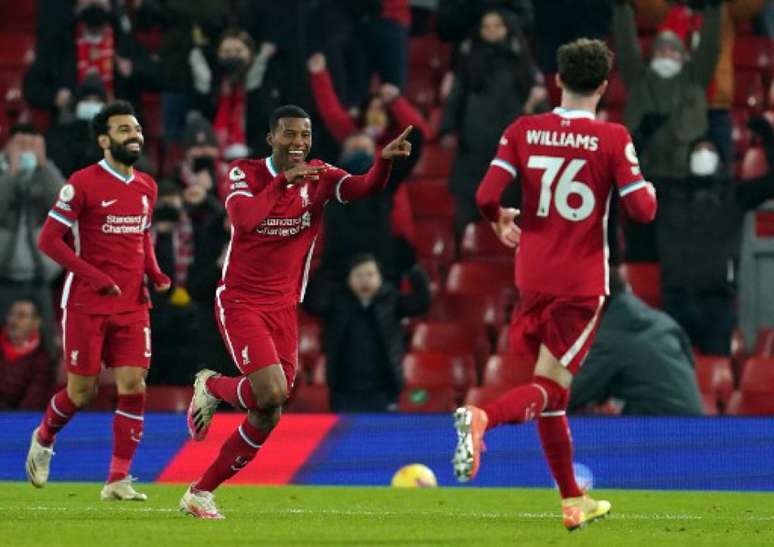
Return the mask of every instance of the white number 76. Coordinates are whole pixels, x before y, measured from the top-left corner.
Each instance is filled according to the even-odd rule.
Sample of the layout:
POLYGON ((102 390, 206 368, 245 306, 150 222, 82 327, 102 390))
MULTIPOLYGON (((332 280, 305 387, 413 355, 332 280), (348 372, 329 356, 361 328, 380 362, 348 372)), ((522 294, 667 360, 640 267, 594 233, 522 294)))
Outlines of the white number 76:
MULTIPOLYGON (((571 159, 567 165, 558 181, 553 199, 555 207, 560 216, 570 221, 579 222, 589 217, 593 211, 596 201, 593 192, 589 186, 573 179, 587 162, 582 159, 571 159), (572 207, 569 203, 569 197, 573 194, 579 195, 581 202, 578 207, 572 207)), ((526 167, 544 170, 541 180, 541 190, 539 198, 537 217, 548 217, 552 198, 552 187, 565 161, 565 158, 546 156, 530 156, 526 167)))

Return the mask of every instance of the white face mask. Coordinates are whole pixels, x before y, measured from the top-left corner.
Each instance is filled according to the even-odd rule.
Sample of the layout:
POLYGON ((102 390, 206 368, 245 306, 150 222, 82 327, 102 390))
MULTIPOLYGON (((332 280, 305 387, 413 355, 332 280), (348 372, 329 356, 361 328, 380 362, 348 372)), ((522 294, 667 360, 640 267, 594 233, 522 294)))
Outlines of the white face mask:
POLYGON ((693 152, 690 157, 690 169, 692 174, 696 176, 710 176, 716 173, 719 163, 719 155, 715 152, 709 149, 703 148, 693 152))
POLYGON ((19 154, 19 158, 18 165, 20 170, 24 172, 30 172, 36 169, 38 164, 37 157, 34 152, 30 151, 23 151, 19 154))
POLYGON ((676 60, 668 57, 660 57, 652 59, 650 66, 652 70, 662 78, 672 78, 680 72, 682 68, 682 62, 676 60))
POLYGON ((78 120, 91 121, 102 108, 104 106, 103 103, 96 101, 81 101, 77 103, 75 114, 78 120))

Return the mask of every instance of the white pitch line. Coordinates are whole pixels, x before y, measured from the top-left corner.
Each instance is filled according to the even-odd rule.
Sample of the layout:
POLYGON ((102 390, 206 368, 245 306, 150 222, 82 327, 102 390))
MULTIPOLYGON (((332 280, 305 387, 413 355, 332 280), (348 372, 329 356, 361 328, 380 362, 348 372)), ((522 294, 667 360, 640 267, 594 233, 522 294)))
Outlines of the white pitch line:
MULTIPOLYGON (((510 513, 480 512, 414 511, 387 511, 320 509, 313 510, 297 508, 268 510, 252 510, 246 511, 238 509, 227 512, 234 514, 248 514, 279 515, 328 515, 373 517, 378 516, 401 516, 414 515, 436 517, 444 517, 482 519, 555 519, 559 517, 559 513, 543 512, 524 512, 510 513)), ((703 520, 707 517, 698 515, 661 513, 655 514, 629 513, 612 513, 609 518, 616 520, 647 520, 684 521, 703 520)), ((0 507, 0 512, 12 511, 59 512, 97 512, 102 513, 115 512, 116 507, 96 507, 29 506, 25 507, 0 507)), ((145 507, 137 508, 129 508, 125 507, 118 510, 128 513, 177 513, 178 509, 145 507)), ((774 516, 749 516, 740 519, 746 521, 774 521, 774 516)), ((718 517, 722 519, 731 517, 718 517)))

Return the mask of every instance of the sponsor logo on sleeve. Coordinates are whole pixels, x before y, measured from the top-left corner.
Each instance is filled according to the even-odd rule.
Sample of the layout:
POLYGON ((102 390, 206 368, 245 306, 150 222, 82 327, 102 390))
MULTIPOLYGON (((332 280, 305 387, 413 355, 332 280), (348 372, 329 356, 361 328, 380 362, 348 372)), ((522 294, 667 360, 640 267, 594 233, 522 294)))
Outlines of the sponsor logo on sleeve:
POLYGON ((59 199, 56 203, 55 207, 64 211, 70 212, 73 210, 72 209, 70 205, 60 200, 59 199))
POLYGON ((241 182, 236 182, 231 184, 230 186, 230 190, 233 191, 241 189, 248 189, 249 187, 248 183, 243 181, 241 182))

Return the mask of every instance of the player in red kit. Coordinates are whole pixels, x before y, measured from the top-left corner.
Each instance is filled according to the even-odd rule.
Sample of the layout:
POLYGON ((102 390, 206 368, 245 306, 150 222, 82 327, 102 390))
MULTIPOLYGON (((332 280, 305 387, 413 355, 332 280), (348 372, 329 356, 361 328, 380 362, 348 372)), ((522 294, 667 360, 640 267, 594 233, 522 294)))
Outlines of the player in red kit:
POLYGON ((67 387, 54 395, 39 426, 33 432, 26 464, 27 476, 34 486, 41 487, 47 482, 55 437, 79 409, 86 407, 96 394, 98 377, 103 362, 113 369, 119 395, 113 423, 114 443, 108 478, 101 492, 101 500, 146 500, 147 496, 134 490, 129 472, 131 461, 142 436, 145 399, 145 379, 151 356, 146 275, 159 291, 168 290, 171 280, 158 269, 149 230, 157 193, 156 183, 150 176, 133 168, 141 153, 143 142, 142 130, 129 103, 117 101, 105 106, 93 119, 92 128, 105 157, 101 161, 74 173, 62 188, 39 236, 39 248, 68 271, 62 295, 63 349, 67 373, 67 387))
POLYGON ((549 113, 520 117, 505 130, 497 152, 476 194, 478 206, 504 244, 517 249, 516 282, 521 296, 510 330, 511 349, 531 353, 536 359, 533 382, 515 388, 482 408, 471 406, 459 408, 454 415, 458 438, 453 467, 459 481, 470 481, 478 472, 484 432, 505 423, 522 423, 535 419, 546 459, 560 489, 565 527, 572 530, 609 513, 610 502, 593 500, 577 486, 572 467, 572 442, 566 414, 570 385, 592 343, 608 290, 607 214, 613 189, 617 191, 631 220, 649 223, 656 214, 656 198, 652 185, 645 181, 628 131, 623 126, 595 120, 596 107, 605 90, 613 55, 602 41, 581 39, 559 48, 557 82, 562 90, 562 106, 549 113), (522 186, 522 211, 500 208, 500 195, 515 178, 522 186))
POLYGON ((214 412, 220 400, 247 411, 247 418, 224 444, 217 458, 198 481, 189 487, 180 502, 180 510, 195 517, 213 519, 223 518, 215 505, 213 491, 251 461, 278 422, 282 406, 292 388, 296 372, 298 347, 296 306, 303 298, 314 245, 322 223, 324 206, 330 199, 344 203, 364 197, 384 187, 388 180, 392 159, 411 155, 411 145, 406 139, 413 127, 407 127, 400 136, 385 146, 365 175, 353 175, 318 160, 306 161, 313 140, 309 115, 299 107, 287 105, 272 112, 267 140, 272 148, 272 156, 263 159, 234 161, 229 170, 230 191, 226 198, 226 207, 232 226, 232 233, 223 268, 222 278, 215 296, 216 318, 224 341, 241 375, 228 378, 207 370, 200 371, 194 384, 194 393, 188 412, 188 430, 195 440, 202 440, 206 435, 214 412))

